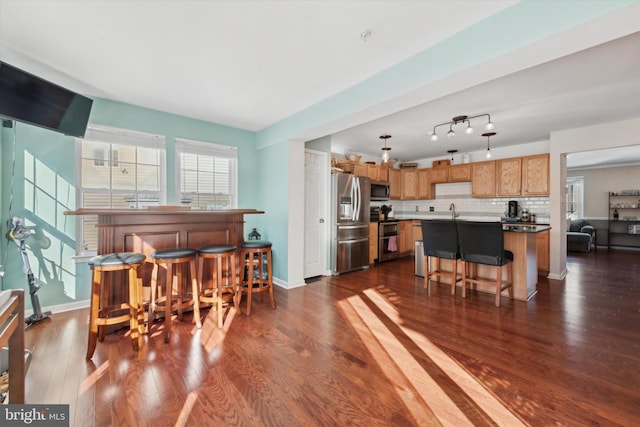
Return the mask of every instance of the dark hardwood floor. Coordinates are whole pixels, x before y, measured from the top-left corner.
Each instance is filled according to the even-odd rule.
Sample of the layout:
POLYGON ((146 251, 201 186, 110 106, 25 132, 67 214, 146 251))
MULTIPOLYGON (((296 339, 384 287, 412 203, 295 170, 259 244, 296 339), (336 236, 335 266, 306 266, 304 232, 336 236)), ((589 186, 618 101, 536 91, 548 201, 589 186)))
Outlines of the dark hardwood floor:
POLYGON ((164 344, 161 332, 162 322, 156 324, 138 354, 133 352, 125 330, 110 334, 99 344, 92 362, 85 362, 88 310, 54 314, 51 319, 27 328, 27 346, 34 354, 26 377, 27 403, 70 403, 71 426, 220 426, 224 425, 271 426, 395 426, 428 425, 633 426, 640 418, 640 253, 598 251, 590 254, 572 254, 569 258, 569 274, 564 282, 540 278, 537 294, 527 303, 503 299, 501 308, 494 307, 492 295, 472 292, 464 301, 459 292, 452 298, 448 286, 435 284, 428 295, 421 278, 414 276, 412 257, 336 277, 326 277, 293 290, 276 289, 277 310, 255 298, 251 317, 232 313, 223 330, 217 330, 208 318, 202 330, 195 330, 187 314, 183 322, 175 321, 170 344, 164 344))

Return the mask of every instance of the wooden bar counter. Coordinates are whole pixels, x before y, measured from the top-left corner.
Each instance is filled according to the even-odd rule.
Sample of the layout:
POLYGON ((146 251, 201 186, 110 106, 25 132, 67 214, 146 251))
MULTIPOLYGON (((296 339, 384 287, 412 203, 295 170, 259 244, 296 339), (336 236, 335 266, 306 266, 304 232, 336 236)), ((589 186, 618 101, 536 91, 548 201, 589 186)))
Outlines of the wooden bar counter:
POLYGON ((252 209, 205 210, 193 210, 175 206, 159 206, 142 209, 81 209, 65 212, 65 215, 96 215, 98 232, 97 253, 102 254, 125 251, 141 252, 148 256, 157 249, 177 247, 184 248, 188 247, 195 248, 211 244, 239 245, 244 240, 244 214, 261 214, 265 212, 252 209))
MULTIPOLYGON (((80 209, 73 211, 66 211, 64 215, 97 215, 97 255, 126 251, 144 253, 150 260, 150 256, 155 250, 170 248, 198 248, 206 245, 219 244, 240 246, 244 239, 244 215, 265 213, 254 209, 196 210, 179 206, 157 206, 141 209, 80 209)), ((111 288, 109 300, 114 303, 122 299, 123 290, 120 285, 111 288)), ((151 267, 148 262, 142 273, 143 282, 146 287, 150 282, 151 267)))

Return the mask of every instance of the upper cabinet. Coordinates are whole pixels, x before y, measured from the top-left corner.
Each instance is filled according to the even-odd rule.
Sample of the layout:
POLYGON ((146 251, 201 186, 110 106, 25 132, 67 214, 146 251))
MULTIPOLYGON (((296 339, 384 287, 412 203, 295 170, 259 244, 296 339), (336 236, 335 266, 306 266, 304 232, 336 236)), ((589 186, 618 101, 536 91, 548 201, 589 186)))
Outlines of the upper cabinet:
POLYGON ((549 172, 550 168, 549 163, 549 154, 542 154, 538 155, 527 156, 522 158, 522 195, 531 196, 545 196, 549 195, 549 172))
POLYGON ((416 172, 416 187, 417 199, 423 200, 432 198, 431 169, 418 169, 416 172))
POLYGON ((496 168, 495 161, 486 161, 484 162, 472 163, 472 196, 478 198, 495 197, 496 193, 495 176, 496 178, 496 168))
POLYGON ((448 182, 466 182, 471 181, 471 166, 470 162, 465 164, 461 164, 455 165, 448 167, 449 177, 448 182))
POLYGON ((402 199, 402 183, 401 170, 393 168, 388 168, 388 180, 390 188, 390 199, 397 200, 402 199))
POLYGON ((518 196, 521 194, 522 184, 522 158, 510 158, 504 159, 496 160, 496 192, 498 197, 518 196))
POLYGON ((402 169, 401 172, 401 187, 402 191, 401 198, 403 200, 413 200, 417 198, 417 187, 416 183, 417 171, 414 169, 402 169))

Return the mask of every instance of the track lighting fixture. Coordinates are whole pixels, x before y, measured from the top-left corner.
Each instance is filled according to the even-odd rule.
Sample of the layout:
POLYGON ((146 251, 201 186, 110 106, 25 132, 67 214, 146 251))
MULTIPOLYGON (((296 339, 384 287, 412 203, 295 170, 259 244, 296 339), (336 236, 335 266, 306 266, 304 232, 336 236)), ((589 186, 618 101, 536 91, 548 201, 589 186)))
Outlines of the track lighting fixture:
POLYGON ((430 140, 433 141, 437 141, 438 137, 436 129, 441 126, 449 125, 449 130, 446 135, 447 137, 451 137, 455 136, 454 126, 460 123, 467 125, 465 129, 465 134, 471 134, 475 131, 471 124, 471 119, 487 116, 487 122, 484 126, 485 130, 490 130, 494 128, 494 125, 491 119, 489 114, 478 114, 480 115, 469 116, 465 115, 457 116, 453 117, 451 121, 435 125, 431 133, 430 140))

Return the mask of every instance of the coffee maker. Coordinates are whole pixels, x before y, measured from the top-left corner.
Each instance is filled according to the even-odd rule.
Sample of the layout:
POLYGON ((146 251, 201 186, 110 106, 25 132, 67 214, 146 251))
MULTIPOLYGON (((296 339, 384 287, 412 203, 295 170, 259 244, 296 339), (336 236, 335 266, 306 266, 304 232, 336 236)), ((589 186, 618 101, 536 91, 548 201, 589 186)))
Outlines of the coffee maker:
POLYGON ((512 200, 508 202, 508 210, 507 215, 509 219, 516 219, 518 216, 518 202, 514 200, 512 200))

